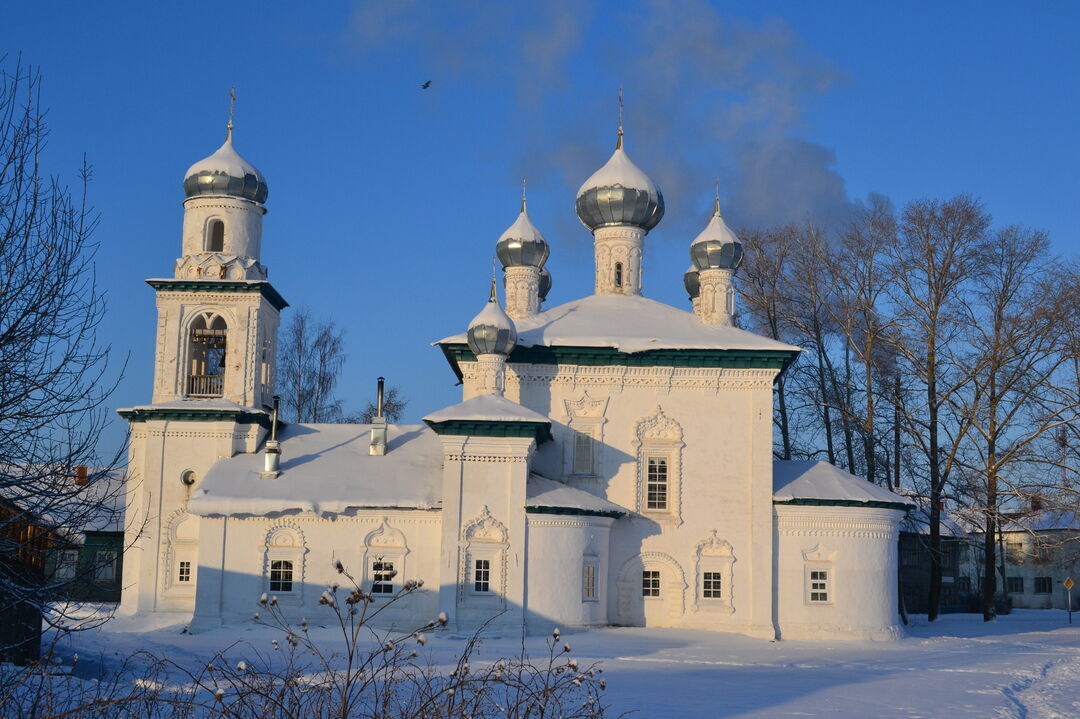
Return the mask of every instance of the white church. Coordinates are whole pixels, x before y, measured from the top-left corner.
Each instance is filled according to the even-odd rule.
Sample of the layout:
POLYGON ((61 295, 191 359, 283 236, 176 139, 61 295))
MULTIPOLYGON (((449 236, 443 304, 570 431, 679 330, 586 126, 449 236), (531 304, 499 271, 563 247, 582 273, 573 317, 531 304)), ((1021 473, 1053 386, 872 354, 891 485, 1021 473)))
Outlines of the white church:
POLYGON ((259 259, 268 188, 264 177, 233 148, 231 123, 225 144, 186 173, 182 248, 171 278, 147 280, 158 298, 154 383, 151 403, 118 411, 131 425, 123 613, 174 613, 190 618, 193 632, 250 620, 260 594, 275 595, 288 614, 317 621, 319 598, 340 560, 380 602, 410 579, 424 579, 424 587, 382 615, 396 627, 409 630, 443 611, 452 628, 466 631, 488 621, 508 631, 617 625, 702 628, 772 639, 894 639, 902 634, 897 615, 897 536, 910 501, 822 462, 773 460, 773 384, 801 350, 733 326, 733 279, 745 251, 716 208, 710 222, 689 247, 693 264, 684 277, 693 311, 671 307, 642 296, 645 237, 665 215, 663 194, 624 152, 621 127, 615 153, 577 192, 576 214, 594 236, 596 286, 583 298, 545 309, 549 247, 522 204, 519 216, 492 246, 503 266, 504 308, 495 294, 470 323, 447 317, 448 336, 436 342, 462 386, 462 402, 427 415, 421 425, 281 424, 271 433, 279 313, 287 307, 259 259))

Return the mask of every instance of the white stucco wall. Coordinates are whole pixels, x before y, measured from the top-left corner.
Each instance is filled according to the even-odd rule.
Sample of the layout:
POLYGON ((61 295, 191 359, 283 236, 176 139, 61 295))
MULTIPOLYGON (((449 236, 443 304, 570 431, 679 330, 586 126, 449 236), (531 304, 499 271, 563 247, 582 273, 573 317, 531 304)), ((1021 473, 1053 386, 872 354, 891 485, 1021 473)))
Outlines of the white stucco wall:
POLYGON ((546 514, 528 514, 528 565, 526 595, 527 609, 526 619, 529 632, 540 633, 550 632, 553 627, 583 627, 607 624, 607 601, 608 553, 611 518, 589 516, 546 514), (591 599, 584 596, 583 578, 586 562, 595 568, 595 596, 591 599))
POLYGON ((266 209, 251 201, 236 197, 214 196, 196 196, 185 201, 182 246, 184 255, 192 255, 206 252, 206 227, 212 219, 221 219, 224 224, 224 245, 221 254, 259 259, 263 219, 266 209))
POLYGON ((897 609, 897 553, 898 527, 904 513, 898 510, 851 507, 776 505, 777 539, 777 618, 781 639, 855 639, 892 640, 903 635, 897 609), (810 571, 827 571, 827 601, 811 601, 810 571))

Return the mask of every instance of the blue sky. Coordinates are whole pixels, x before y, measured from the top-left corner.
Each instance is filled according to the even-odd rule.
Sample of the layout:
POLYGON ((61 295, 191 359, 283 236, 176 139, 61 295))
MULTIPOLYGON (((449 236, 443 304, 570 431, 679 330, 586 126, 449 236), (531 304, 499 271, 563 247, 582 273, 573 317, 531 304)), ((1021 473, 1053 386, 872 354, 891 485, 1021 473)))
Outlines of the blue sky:
MULTIPOLYGON (((455 379, 431 341, 463 330, 485 299, 495 241, 516 216, 521 177, 528 177, 530 214, 551 245, 552 305, 592 292, 591 238, 572 213, 576 187, 611 154, 617 115, 616 89, 625 87, 627 152, 666 192, 668 215, 646 241, 645 295, 679 306, 686 302, 681 283, 688 246, 709 215, 715 176, 729 223, 743 227, 810 218, 828 223, 872 192, 897 202, 967 192, 982 199, 998 224, 1020 223, 1049 231, 1056 252, 1076 255, 1079 243, 1080 6, 1073 2, 654 2, 440 3, 405 0, 391 3, 7 3, 0 24, 0 49, 41 69, 51 132, 46 167, 73 182, 84 152, 95 169, 91 199, 100 211, 98 278, 110 301, 102 338, 130 363, 112 404, 119 407, 146 402, 150 397, 155 308, 147 277, 169 276, 180 247, 183 171, 223 141, 230 84, 238 88, 235 146, 266 175, 270 189, 262 255, 273 283, 293 306, 305 306, 345 328, 349 356, 340 392, 349 408, 364 405, 381 373, 409 396, 408 422, 460 398, 455 379)), ((122 436, 118 421, 107 439, 122 436)))

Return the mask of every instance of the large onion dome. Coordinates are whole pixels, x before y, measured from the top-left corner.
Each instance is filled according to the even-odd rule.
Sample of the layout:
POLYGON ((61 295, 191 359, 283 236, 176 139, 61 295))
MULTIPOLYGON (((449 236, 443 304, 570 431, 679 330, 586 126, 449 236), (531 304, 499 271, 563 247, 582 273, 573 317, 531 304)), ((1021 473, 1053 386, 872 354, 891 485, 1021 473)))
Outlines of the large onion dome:
POLYGON ((467 344, 475 355, 488 354, 497 354, 508 356, 516 344, 517 334, 513 321, 502 309, 497 300, 495 284, 493 280, 489 300, 481 312, 470 322, 467 333, 467 344))
POLYGON ((529 218, 524 198, 523 197, 521 211, 517 219, 500 237, 496 246, 496 254, 504 268, 514 266, 529 266, 542 268, 549 255, 549 247, 542 235, 529 218))
POLYGON ((548 269, 546 267, 541 268, 539 280, 538 295, 540 302, 544 302, 552 286, 552 276, 548 269))
POLYGON ((697 270, 716 269, 738 269, 743 257, 743 248, 735 233, 728 227, 721 216, 718 197, 714 209, 714 214, 705 228, 690 245, 690 257, 697 270))
POLYGON ((649 231, 659 223, 664 213, 664 201, 662 193, 652 180, 631 161, 623 148, 621 129, 615 151, 606 164, 597 171, 582 185, 577 194, 576 211, 581 222, 592 231, 604 226, 621 225, 633 225, 649 231))
POLYGON ((699 271, 695 265, 691 264, 684 274, 683 281, 690 300, 698 298, 700 294, 700 284, 699 271))
POLYGON ((213 154, 191 166, 185 175, 184 190, 187 198, 202 196, 229 196, 247 199, 259 203, 265 203, 268 195, 268 187, 265 179, 257 169, 237 153, 232 143, 232 134, 231 129, 224 144, 213 154))

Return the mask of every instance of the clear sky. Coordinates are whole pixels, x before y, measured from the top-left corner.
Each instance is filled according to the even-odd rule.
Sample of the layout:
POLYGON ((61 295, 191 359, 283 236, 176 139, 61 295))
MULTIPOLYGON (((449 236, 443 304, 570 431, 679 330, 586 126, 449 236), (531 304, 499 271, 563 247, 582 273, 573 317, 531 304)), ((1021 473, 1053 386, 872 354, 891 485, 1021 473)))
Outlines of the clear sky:
MULTIPOLYGON (((51 132, 47 169, 73 181, 84 152, 95 169, 91 199, 100 211, 98 281, 108 293, 109 311, 101 336, 120 358, 130 353, 127 373, 112 401, 117 408, 150 400, 155 308, 144 278, 169 276, 180 249, 183 171, 223 141, 230 84, 237 87, 235 146, 266 175, 270 190, 261 257, 274 284, 293 306, 305 306, 345 328, 349 356, 340 392, 350 409, 364 406, 380 373, 409 397, 408 422, 460 399, 454 376, 431 341, 462 331, 486 298, 495 241, 517 214, 521 177, 528 177, 530 214, 551 245, 552 305, 592 293, 591 238, 572 212, 576 188, 613 150, 618 86, 625 87, 627 151, 666 193, 667 215, 646 241, 645 295, 685 307, 681 283, 689 244, 709 215, 715 176, 728 222, 737 227, 811 218, 828 224, 872 192, 896 201, 968 193, 983 199, 998 224, 1020 223, 1049 231, 1057 253, 1079 253, 1080 2, 640 2, 398 2, 6 3, 0 11, 0 51, 41 69, 51 132)), ((108 439, 122 436, 118 420, 108 439)))

